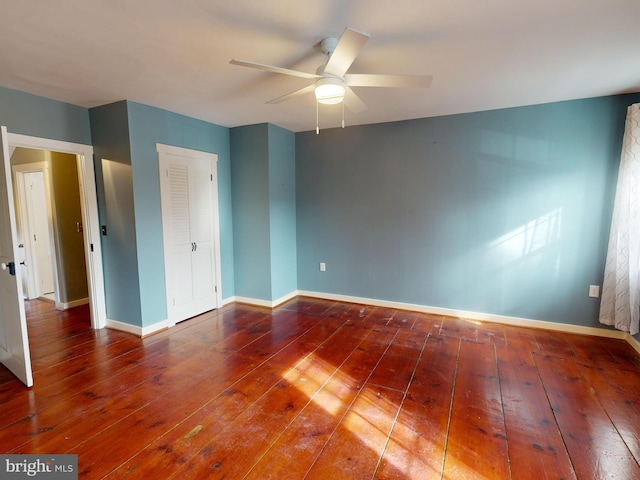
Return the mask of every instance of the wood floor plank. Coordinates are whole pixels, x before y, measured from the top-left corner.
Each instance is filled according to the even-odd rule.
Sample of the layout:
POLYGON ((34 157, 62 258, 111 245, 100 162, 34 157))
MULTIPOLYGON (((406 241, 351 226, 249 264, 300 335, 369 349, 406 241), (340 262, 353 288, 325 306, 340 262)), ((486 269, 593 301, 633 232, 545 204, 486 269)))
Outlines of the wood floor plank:
POLYGON ((326 472, 328 462, 335 462, 340 458, 347 459, 343 467, 340 463, 335 464, 342 472, 343 478, 369 478, 373 475, 386 446, 390 430, 394 426, 395 422, 427 337, 423 332, 400 329, 367 380, 364 389, 358 396, 341 424, 352 423, 351 433, 347 434, 344 429, 335 431, 322 453, 309 472, 308 478, 321 478, 326 472), (366 461, 354 461, 349 449, 362 443, 366 444, 368 453, 366 461))
POLYGON ((278 382, 281 378, 276 368, 268 362, 257 367, 190 415, 186 416, 172 428, 158 437, 120 465, 108 478, 144 479, 149 478, 167 478, 213 440, 220 438, 219 433, 266 391, 278 382))
POLYGON ((418 312, 414 312, 399 310, 397 310, 388 324, 389 326, 394 327, 411 329, 419 316, 418 312))
POLYGON ((394 309, 383 307, 375 307, 365 316, 364 321, 371 325, 374 324, 383 325, 387 325, 392 319, 396 312, 394 309))
MULTIPOLYGON (((82 475, 102 476, 114 469, 113 464, 120 465, 135 455, 140 448, 148 445, 171 429, 202 406, 202 398, 213 398, 234 383, 235 379, 249 373, 254 367, 246 362, 230 362, 236 367, 231 369, 225 360, 218 360, 216 356, 224 353, 216 349, 208 353, 212 358, 202 360, 190 357, 181 369, 174 372, 175 376, 170 387, 165 387, 167 391, 163 396, 149 403, 130 415, 81 445, 82 449, 86 452, 83 465, 79 470, 82 475), (130 445, 114 441, 133 428, 140 432, 130 445), (184 395, 191 391, 198 391, 199 395, 184 395)), ((264 335, 271 338, 270 347, 276 351, 282 349, 309 330, 309 325, 302 321, 299 325, 291 325, 286 329, 276 329, 272 332, 264 335)))
MULTIPOLYGON (((292 359, 303 359, 325 342, 331 344, 340 325, 335 323, 332 331, 327 330, 326 325, 317 325, 298 339, 239 379, 224 390, 221 394, 206 402, 200 409, 140 451, 137 455, 123 464, 111 475, 115 478, 149 478, 149 475, 166 478, 182 467, 185 462, 194 456, 217 438, 224 438, 226 428, 253 404, 282 379, 283 372, 291 366, 292 359), (299 350, 302 344, 306 350, 299 350)), ((347 333, 354 338, 357 334, 347 333)), ((359 335, 367 334, 360 330, 359 335)))
POLYGON ((565 480, 576 478, 575 473, 541 381, 531 353, 525 350, 511 347, 496 347, 509 453, 510 468, 513 478, 539 478, 565 480))
POLYGON ((252 468, 246 479, 299 479, 305 476, 338 426, 357 395, 362 389, 373 368, 377 365, 393 338, 393 333, 386 331, 372 331, 351 354, 299 414, 287 427, 252 468))
POLYGON ((497 346, 503 346, 507 344, 505 326, 499 324, 488 322, 478 322, 477 335, 477 341, 492 343, 497 346))
MULTIPOLYGON (((70 378, 69 381, 54 383, 49 387, 45 385, 38 393, 43 395, 42 405, 36 411, 35 416, 28 413, 23 417, 26 421, 20 422, 5 431, 16 436, 14 442, 20 440, 24 443, 17 443, 23 453, 37 451, 43 447, 56 449, 61 438, 64 446, 74 445, 73 440, 78 441, 92 431, 90 422, 83 422, 79 425, 74 421, 77 416, 56 417, 57 410, 67 408, 68 403, 73 403, 75 415, 91 415, 91 412, 103 408, 114 396, 118 396, 125 392, 129 396, 136 398, 136 389, 147 389, 159 396, 166 389, 164 385, 183 374, 183 369, 198 368, 200 372, 206 372, 207 362, 202 369, 203 357, 208 359, 225 358, 223 353, 205 351, 197 355, 193 355, 191 342, 199 342, 200 337, 186 342, 173 342, 173 349, 167 350, 164 343, 151 343, 147 349, 134 350, 115 359, 110 366, 118 373, 104 372, 96 367, 96 371, 100 376, 87 376, 91 371, 84 371, 70 378), (66 392, 71 389, 70 385, 84 386, 84 389, 68 400, 60 392, 66 392), (29 445, 22 445, 41 432, 37 442, 29 445), (35 420, 40 427, 34 428, 35 420), (183 360, 171 360, 177 357, 183 360), (144 357, 145 363, 139 363, 144 357)), ((128 413, 128 409, 116 408, 101 415, 103 429, 119 421, 128 413)), ((216 335, 210 338, 214 346, 217 339, 220 343, 225 336, 216 335)), ((243 330, 239 330, 225 338, 232 338, 243 330)))
POLYGON ((318 349, 303 359, 295 358, 284 372, 278 382, 228 426, 222 434, 226 441, 207 444, 190 463, 174 474, 179 478, 205 478, 210 475, 222 478, 240 478, 253 467, 256 457, 261 456, 276 439, 280 432, 284 430, 310 401, 343 361, 361 342, 366 331, 349 329, 348 334, 332 337, 331 348, 318 349))
POLYGON ((495 478, 506 479, 510 478, 505 427, 494 345, 485 343, 476 343, 462 340, 461 344, 458 364, 444 468, 444 477, 457 479, 478 478, 495 478))
POLYGON ((361 318, 362 319, 368 314, 372 307, 366 305, 360 304, 336 302, 324 313, 324 316, 331 318, 335 317, 353 319, 361 318))
POLYGON ((546 330, 533 330, 532 333, 535 338, 541 352, 545 354, 563 357, 566 358, 575 357, 575 353, 567 341, 562 333, 546 330))
POLYGON ((327 300, 300 296, 279 307, 276 311, 284 310, 313 315, 325 315, 335 304, 335 302, 327 300))
POLYGON ((378 470, 375 479, 393 479, 412 480, 441 479, 442 475, 450 416, 451 401, 455 381, 459 346, 460 340, 450 337, 429 337, 421 356, 404 402, 378 470))
POLYGON ((316 479, 323 480, 329 478, 336 479, 355 479, 372 478, 385 447, 403 398, 402 392, 366 384, 364 388, 360 391, 342 419, 337 429, 330 437, 321 453, 304 478, 310 480, 316 479))
POLYGON ((589 385, 579 371, 573 359, 541 354, 534 354, 535 361, 548 393, 548 397, 554 412, 578 478, 582 479, 597 478, 640 478, 640 468, 618 432, 594 395, 589 385))
MULTIPOLYGON (((154 409, 152 403, 166 402, 168 398, 182 396, 186 388, 195 386, 198 379, 184 373, 196 368, 196 361, 183 367, 166 368, 156 373, 137 369, 126 372, 115 382, 104 382, 78 394, 80 400, 73 399, 56 404, 49 409, 44 409, 43 422, 47 427, 44 433, 24 444, 14 453, 27 453, 66 452, 72 449, 90 450, 90 446, 97 442, 102 442, 109 431, 116 431, 113 437, 118 439, 123 433, 123 425, 130 425, 122 422, 137 412, 154 409), (62 416, 55 424, 55 411, 71 403, 76 406, 75 416, 62 416), (129 402, 122 405, 119 400, 120 392, 117 387, 124 380, 129 381, 134 385, 125 384, 124 391, 129 402), (97 412, 100 422, 95 424, 91 422, 77 422, 84 415, 92 418, 97 412)), ((220 369, 220 365, 224 365, 224 355, 215 352, 210 354, 210 359, 215 362, 205 369, 199 364, 202 374, 213 375, 212 369, 220 369)), ((135 425, 141 428, 147 423, 156 423, 148 417, 135 425)))
POLYGON ((505 333, 506 340, 506 344, 512 347, 522 349, 529 352, 539 351, 540 349, 532 329, 528 329, 504 324, 503 329, 505 333))
POLYGON ((568 340, 577 354, 576 364, 581 374, 613 423, 637 462, 640 463, 640 378, 635 367, 635 359, 626 356, 612 355, 610 350, 617 351, 619 347, 613 341, 603 344, 599 339, 574 336, 568 340))
POLYGON ((640 369, 640 354, 626 342, 621 340, 608 339, 608 340, 605 344, 607 349, 610 353, 620 364, 629 365, 634 372, 640 369))
POLYGON ((413 374, 417 360, 424 346, 427 336, 422 332, 400 329, 393 342, 381 360, 372 373, 368 381, 370 384, 405 392, 413 374))
POLYGON ((416 313, 416 319, 412 327, 412 329, 421 331, 428 334, 435 335, 439 334, 444 320, 444 316, 440 315, 429 314, 423 313, 416 313))
POLYGON ((603 362, 596 366, 580 361, 576 361, 580 372, 593 390, 595 395, 637 462, 640 464, 640 382, 638 376, 627 371, 618 369, 619 365, 614 362, 603 362))
POLYGON ((478 326, 475 321, 452 317, 444 317, 441 329, 439 335, 448 336, 473 341, 477 341, 478 331, 478 326))

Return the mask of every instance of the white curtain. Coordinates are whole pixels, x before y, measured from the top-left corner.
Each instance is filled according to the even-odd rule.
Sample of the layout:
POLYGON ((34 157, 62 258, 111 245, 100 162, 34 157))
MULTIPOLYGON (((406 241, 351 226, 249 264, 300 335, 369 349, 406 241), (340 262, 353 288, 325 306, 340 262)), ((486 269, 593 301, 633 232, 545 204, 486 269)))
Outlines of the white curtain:
POLYGON ((618 329, 629 332, 633 335, 639 333, 640 307, 640 103, 628 107, 615 199, 604 277, 599 319, 601 323, 614 326, 618 329))

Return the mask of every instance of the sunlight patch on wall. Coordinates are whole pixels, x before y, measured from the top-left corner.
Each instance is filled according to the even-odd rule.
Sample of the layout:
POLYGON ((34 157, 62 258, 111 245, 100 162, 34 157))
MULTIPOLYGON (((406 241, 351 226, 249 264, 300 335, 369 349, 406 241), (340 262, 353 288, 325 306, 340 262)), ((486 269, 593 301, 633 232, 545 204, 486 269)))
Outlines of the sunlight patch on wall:
POLYGON ((558 242, 561 238, 562 216, 562 208, 557 208, 523 224, 505 234, 488 244, 488 249, 493 249, 499 252, 502 264, 506 264, 518 259, 533 255, 539 252, 545 248, 558 242))

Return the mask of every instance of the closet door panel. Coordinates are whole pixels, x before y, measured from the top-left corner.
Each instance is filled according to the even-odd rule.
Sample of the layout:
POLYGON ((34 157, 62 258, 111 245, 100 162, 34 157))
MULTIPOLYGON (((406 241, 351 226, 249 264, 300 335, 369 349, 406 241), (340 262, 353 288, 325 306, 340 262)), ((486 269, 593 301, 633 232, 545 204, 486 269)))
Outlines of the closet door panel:
POLYGON ((170 323, 175 323, 197 315, 217 307, 216 270, 216 252, 214 224, 215 204, 212 169, 214 164, 209 157, 168 154, 159 150, 159 160, 165 258, 165 279, 167 290, 167 315, 170 323))

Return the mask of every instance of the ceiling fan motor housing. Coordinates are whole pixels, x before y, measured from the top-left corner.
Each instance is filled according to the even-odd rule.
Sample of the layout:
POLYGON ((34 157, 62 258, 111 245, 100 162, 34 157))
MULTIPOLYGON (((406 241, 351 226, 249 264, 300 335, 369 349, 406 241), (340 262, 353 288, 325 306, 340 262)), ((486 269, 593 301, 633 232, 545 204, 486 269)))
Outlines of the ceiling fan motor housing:
POLYGON ((334 37, 330 37, 323 39, 320 45, 320 50, 321 50, 323 54, 330 56, 334 52, 336 47, 338 43, 338 39, 334 37))

